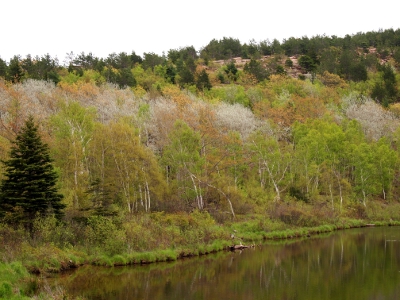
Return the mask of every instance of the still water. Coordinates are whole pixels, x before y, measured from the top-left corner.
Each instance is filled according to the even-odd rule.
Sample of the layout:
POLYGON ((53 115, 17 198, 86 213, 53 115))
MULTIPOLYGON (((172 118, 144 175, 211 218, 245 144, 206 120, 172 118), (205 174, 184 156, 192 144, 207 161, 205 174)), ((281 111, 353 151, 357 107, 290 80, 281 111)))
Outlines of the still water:
POLYGON ((236 299, 345 299, 400 299, 400 227, 371 227, 340 231, 327 235, 321 235, 301 240, 290 240, 266 244, 239 252, 222 252, 206 256, 181 260, 175 262, 138 266, 107 268, 87 266, 70 273, 63 274, 51 280, 51 284, 59 284, 69 293, 75 296, 82 296, 86 299, 195 299, 213 300, 236 299))

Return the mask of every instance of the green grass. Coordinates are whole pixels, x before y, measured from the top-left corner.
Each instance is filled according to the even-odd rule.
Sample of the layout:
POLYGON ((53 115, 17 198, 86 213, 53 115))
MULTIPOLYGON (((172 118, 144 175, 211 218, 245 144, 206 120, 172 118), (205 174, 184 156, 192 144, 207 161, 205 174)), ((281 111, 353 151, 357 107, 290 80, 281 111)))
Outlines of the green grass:
POLYGON ((21 262, 13 262, 9 264, 0 262, 0 299, 27 299, 36 292, 37 285, 27 270, 22 264, 21 262))
POLYGON ((128 260, 122 255, 114 255, 110 260, 114 266, 120 266, 127 265, 128 260))

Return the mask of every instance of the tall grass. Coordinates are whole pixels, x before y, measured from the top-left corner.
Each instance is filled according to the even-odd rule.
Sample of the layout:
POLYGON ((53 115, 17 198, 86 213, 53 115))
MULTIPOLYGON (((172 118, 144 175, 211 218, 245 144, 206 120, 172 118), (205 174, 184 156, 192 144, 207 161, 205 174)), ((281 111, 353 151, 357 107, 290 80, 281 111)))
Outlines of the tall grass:
POLYGON ((0 262, 0 299, 29 299, 29 296, 31 296, 36 292, 38 288, 37 281, 31 276, 27 270, 22 264, 21 262, 3 263, 0 262))

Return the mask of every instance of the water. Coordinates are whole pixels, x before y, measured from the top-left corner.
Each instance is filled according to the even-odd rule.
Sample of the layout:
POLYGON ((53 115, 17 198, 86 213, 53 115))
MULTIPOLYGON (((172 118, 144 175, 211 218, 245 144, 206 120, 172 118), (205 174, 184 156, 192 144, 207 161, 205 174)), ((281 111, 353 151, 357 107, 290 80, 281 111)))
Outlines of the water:
POLYGON ((213 300, 236 299, 352 299, 400 299, 400 227, 373 227, 340 231, 329 235, 313 237, 301 240, 290 240, 266 244, 239 252, 222 252, 201 257, 181 260, 176 262, 137 266, 109 268, 86 266, 70 273, 63 274, 51 280, 51 284, 59 284, 73 296, 82 296, 88 299, 196 299, 213 300))

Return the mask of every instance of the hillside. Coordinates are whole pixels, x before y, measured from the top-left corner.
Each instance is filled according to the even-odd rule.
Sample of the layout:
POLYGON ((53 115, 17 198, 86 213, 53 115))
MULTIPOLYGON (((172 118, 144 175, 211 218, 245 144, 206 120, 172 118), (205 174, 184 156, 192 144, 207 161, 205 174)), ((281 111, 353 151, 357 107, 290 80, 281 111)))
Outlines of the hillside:
MULTIPOLYGON (((88 54, 71 55, 65 66, 48 56, 17 58, 0 64, 0 160, 10 160, 15 139, 31 114, 38 127, 41 139, 48 145, 58 179, 56 188, 63 195, 64 215, 60 222, 54 218, 51 208, 33 218, 32 213, 0 194, 0 243, 8 246, 0 251, 3 262, 21 260, 34 271, 69 268, 84 262, 109 265, 164 260, 223 249, 231 241, 231 233, 236 229, 238 237, 250 241, 277 237, 276 231, 284 230, 280 237, 288 237, 370 223, 395 224, 400 221, 400 146, 400 121, 399 30, 388 30, 342 38, 324 37, 289 39, 282 44, 265 42, 255 45, 242 45, 235 39, 214 40, 200 52, 191 47, 169 51, 165 58, 149 52, 141 56, 131 53, 112 54, 104 59, 88 54), (154 257, 148 251, 160 251, 154 257)), ((3 186, 9 174, 5 165, 0 166, 0 177, 3 186)))

